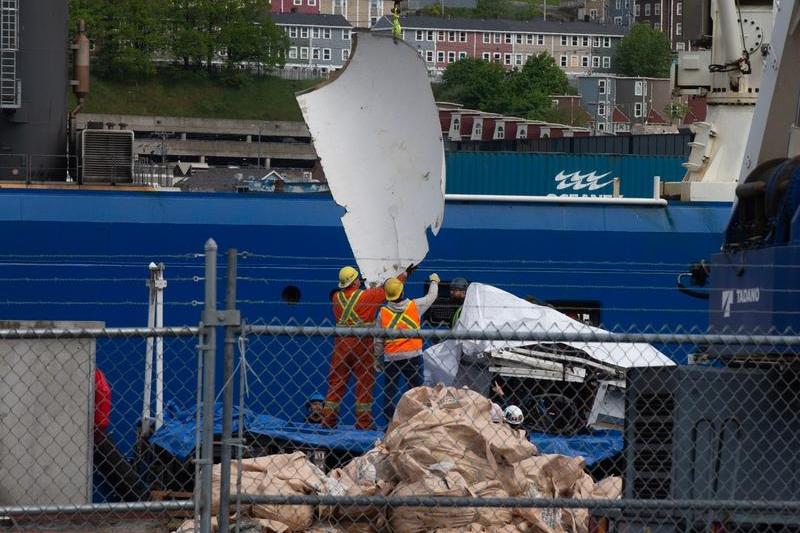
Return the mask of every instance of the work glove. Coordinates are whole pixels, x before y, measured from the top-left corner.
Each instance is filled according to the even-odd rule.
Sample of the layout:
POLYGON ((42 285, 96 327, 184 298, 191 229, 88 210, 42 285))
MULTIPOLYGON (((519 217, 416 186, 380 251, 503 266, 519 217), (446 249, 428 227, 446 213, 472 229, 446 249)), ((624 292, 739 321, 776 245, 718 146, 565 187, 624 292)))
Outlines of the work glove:
POLYGON ((438 275, 439 274, 433 273, 429 276, 429 279, 431 282, 438 283, 440 282, 440 279, 438 275))
POLYGON ((412 263, 406 268, 405 272, 410 276, 413 272, 417 270, 418 266, 418 265, 412 263))

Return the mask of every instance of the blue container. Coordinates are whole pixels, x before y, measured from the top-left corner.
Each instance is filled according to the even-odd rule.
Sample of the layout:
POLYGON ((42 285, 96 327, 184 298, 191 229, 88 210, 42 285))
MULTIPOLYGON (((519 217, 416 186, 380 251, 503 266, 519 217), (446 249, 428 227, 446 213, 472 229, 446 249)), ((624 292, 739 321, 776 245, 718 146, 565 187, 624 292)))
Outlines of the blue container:
POLYGON ((686 159, 677 156, 537 154, 533 153, 447 152, 447 194, 462 194, 554 196, 586 196, 611 197, 613 190, 613 178, 618 177, 621 181, 621 196, 632 198, 649 198, 653 196, 653 176, 660 176, 662 181, 681 181, 686 171, 681 165, 686 159))

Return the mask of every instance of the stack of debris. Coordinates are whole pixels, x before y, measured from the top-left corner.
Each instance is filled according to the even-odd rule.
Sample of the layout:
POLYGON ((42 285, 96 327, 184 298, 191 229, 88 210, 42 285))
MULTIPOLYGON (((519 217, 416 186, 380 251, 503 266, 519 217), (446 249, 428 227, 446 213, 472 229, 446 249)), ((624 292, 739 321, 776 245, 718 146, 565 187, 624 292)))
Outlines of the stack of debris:
MULTIPOLYGON (((448 496, 482 498, 526 497, 547 498, 615 499, 620 497, 622 485, 621 478, 609 478, 597 483, 585 472, 583 459, 554 455, 539 455, 534 445, 526 440, 523 431, 492 422, 490 401, 475 392, 441 386, 414 388, 402 398, 383 442, 366 454, 326 475, 300 453, 268 456, 242 462, 242 492, 249 494, 364 496, 448 496)), ((448 533, 459 531, 486 532, 587 533, 589 517, 586 509, 567 509, 427 507, 370 508, 255 505, 246 508, 247 515, 264 532, 364 532, 393 531, 397 533, 437 532, 448 533)), ((235 488, 238 471, 233 464, 231 485, 235 488)), ((218 491, 219 470, 215 468, 215 496, 218 491)), ((192 523, 186 523, 179 532, 191 531, 192 523)))

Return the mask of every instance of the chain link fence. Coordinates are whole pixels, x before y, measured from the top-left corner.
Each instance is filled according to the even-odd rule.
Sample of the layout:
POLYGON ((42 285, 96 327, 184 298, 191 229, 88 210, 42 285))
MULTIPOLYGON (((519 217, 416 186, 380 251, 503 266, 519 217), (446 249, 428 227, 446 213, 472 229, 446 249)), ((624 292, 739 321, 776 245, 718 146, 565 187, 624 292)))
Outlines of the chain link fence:
POLYGON ((641 328, 605 330, 490 286, 472 283, 461 306, 434 309, 415 284, 392 306, 384 301, 382 288, 371 293, 331 292, 331 322, 275 320, 240 316, 237 299, 237 252, 222 258, 211 240, 206 246, 203 309, 197 300, 199 327, 106 328, 102 323, 0 323, 2 430, 0 521, 13 530, 328 532, 535 532, 539 533, 668 532, 800 532, 800 481, 797 449, 800 445, 800 337, 792 330, 764 336, 750 331, 720 334, 641 328), (217 260, 225 261, 226 274, 218 273, 217 260))

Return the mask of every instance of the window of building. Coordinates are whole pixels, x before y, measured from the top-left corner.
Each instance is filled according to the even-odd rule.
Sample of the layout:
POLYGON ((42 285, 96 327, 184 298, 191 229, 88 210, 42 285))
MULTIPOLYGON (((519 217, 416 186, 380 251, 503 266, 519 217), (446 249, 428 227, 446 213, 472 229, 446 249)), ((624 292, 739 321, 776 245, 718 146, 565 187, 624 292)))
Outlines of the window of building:
POLYGON ((582 56, 581 57, 581 66, 584 67, 589 67, 589 56, 585 55, 584 55, 582 56))
POLYGON ((610 57, 607 56, 602 58, 602 64, 603 68, 607 68, 605 69, 611 68, 611 57, 610 57))
POLYGON ((602 43, 602 42, 600 37, 593 37, 593 41, 592 43, 593 47, 597 48, 601 47, 602 43))
POLYGON ((563 67, 567 67, 568 65, 568 56, 564 55, 561 55, 560 58, 560 66, 563 67))
POLYGON ((513 40, 514 34, 510 33, 505 33, 504 36, 504 42, 507 44, 512 44, 513 42, 513 40))
POLYGON ((518 34, 515 34, 515 40, 516 44, 523 44, 524 40, 523 34, 518 34))
POLYGON ((484 44, 488 44, 491 43, 491 34, 486 32, 484 32, 483 35, 483 42, 484 44))
POLYGON ((544 35, 540 34, 538 35, 537 36, 537 44, 540 45, 544 45, 544 35))
POLYGON ((601 94, 606 94, 607 86, 607 80, 603 79, 599 79, 601 80, 598 80, 598 93, 601 94))
POLYGON ((456 32, 454 31, 449 31, 448 34, 448 41, 451 42, 455 42, 456 40, 456 32))
POLYGON ((636 96, 642 96, 643 94, 643 81, 636 81, 634 91, 636 96))
POLYGON ((653 24, 653 28, 657 31, 660 31, 662 27, 660 22, 656 22, 653 24))
MULTIPOLYGON (((343 29, 341 35, 342 40, 351 40, 351 30, 347 29, 343 29)), ((422 39, 417 39, 420 40, 422 39)))
POLYGON ((467 52, 462 51, 458 53, 459 60, 466 59, 467 57, 467 52))
POLYGON ((677 43, 676 44, 676 50, 679 51, 685 51, 686 47, 684 42, 679 42, 677 43))
POLYGON ((440 42, 442 42, 446 40, 446 33, 443 31, 438 31, 437 34, 437 40, 440 42))
POLYGON ((473 130, 472 135, 477 137, 481 137, 482 135, 482 121, 478 120, 476 120, 473 125, 473 130))
POLYGON ((658 2, 656 2, 653 6, 653 11, 655 16, 660 16, 661 12, 661 4, 658 2))
POLYGON ((496 133, 496 138, 499 139, 503 139, 505 138, 504 131, 504 127, 501 125, 500 124, 497 128, 496 133))
POLYGON ((616 0, 615 3, 615 7, 617 10, 621 10, 622 0, 616 0))
POLYGON ((300 59, 305 59, 307 60, 309 56, 309 51, 308 47, 301 47, 300 50, 300 59))
POLYGON ((502 54, 500 53, 494 53, 493 58, 494 62, 499 63, 502 61, 502 54))
POLYGON ((497 44, 501 43, 502 39, 502 37, 501 33, 494 33, 493 36, 493 41, 496 45, 497 44))
POLYGON ((590 38, 587 36, 583 36, 581 39, 581 44, 586 47, 589 46, 590 42, 590 38))
POLYGON ((622 23, 622 18, 621 16, 618 16, 614 17, 614 23, 618 25, 621 25, 622 23))
POLYGON ((606 106, 604 102, 599 102, 597 105, 597 112, 598 116, 605 116, 606 114, 606 106))
POLYGON ((442 63, 446 62, 445 61, 445 52, 443 51, 438 51, 437 54, 437 62, 442 63))
POLYGON ((650 16, 651 12, 651 5, 650 3, 646 3, 645 5, 644 3, 644 15, 646 16, 650 16))
POLYGON ((297 6, 301 6, 302 4, 302 0, 293 0, 293 5, 297 6))
POLYGON ((467 43, 467 32, 459 32, 459 42, 465 43, 466 41, 467 43))
POLYGON ((603 122, 599 122, 597 125, 597 129, 600 133, 601 132, 605 131, 605 123, 603 122))
POLYGON ((639 17, 640 15, 640 5, 639 3, 635 3, 634 6, 634 11, 635 17, 639 17))
POLYGON ((675 35, 679 36, 682 35, 682 23, 676 23, 675 26, 675 35))
POLYGON ((517 138, 520 139, 526 139, 528 135, 527 126, 523 125, 519 125, 517 128, 517 138))
POLYGON ((572 36, 571 42, 572 40, 572 46, 578 46, 579 42, 579 37, 577 36, 572 36))
POLYGON ((682 15, 682 2, 677 2, 676 5, 676 15, 682 15))
POLYGON ((638 102, 634 104, 634 117, 638 118, 642 117, 643 113, 643 104, 640 102, 638 102))
POLYGON ((596 20, 597 18, 598 13, 596 9, 591 9, 590 12, 590 19, 592 20, 596 20))
POLYGON ((342 49, 341 58, 342 56, 342 61, 346 61, 349 59, 349 55, 350 51, 349 49, 342 49))
POLYGON ((511 65, 512 63, 512 54, 508 53, 507 52, 504 56, 504 64, 507 65, 511 65))
POLYGON ((516 54, 515 57, 515 65, 519 66, 523 65, 523 55, 521 54, 516 54))
POLYGON ((526 44, 531 45, 535 44, 534 43, 534 34, 526 34, 525 39, 526 37, 526 44))
POLYGON ((317 4, 317 0, 308 0, 308 5, 311 6, 316 6, 317 4))
POLYGON ((491 61, 491 53, 487 52, 483 52, 482 55, 482 59, 486 61, 491 61))
POLYGON ((431 50, 429 50, 425 52, 425 58, 426 62, 431 63, 433 63, 434 59, 434 52, 431 50))
POLYGON ((426 33, 426 40, 429 41, 434 41, 435 39, 435 32, 431 30, 428 30, 426 33))
POLYGON ((322 59, 330 61, 332 57, 332 52, 330 48, 324 48, 323 51, 323 55, 322 59))
POLYGON ((346 15, 346 0, 333 0, 332 9, 333 14, 337 14, 346 15))
POLYGON ((319 60, 321 56, 321 50, 318 48, 312 48, 312 59, 315 60, 319 60))
POLYGON ((599 68, 601 59, 600 56, 593 56, 592 59, 592 67, 595 68, 599 68))
POLYGON ((305 27, 301 27, 303 28, 300 28, 300 38, 301 38, 305 39, 309 37, 309 28, 305 27))
MULTIPOLYGON (((424 32, 421 30, 416 30, 415 33, 415 40, 418 41, 423 41, 424 39, 424 32)), ((343 30, 346 31, 348 30, 343 30)))
POLYGON ((561 38, 561 45, 563 46, 567 46, 568 44, 568 36, 566 35, 562 35, 561 38))
POLYGON ((315 27, 314 26, 311 33, 312 39, 320 39, 321 37, 321 28, 315 27))
POLYGON ((298 36, 298 28, 296 27, 290 27, 289 30, 289 37, 292 38, 297 38, 298 36))
POLYGON ((454 63, 456 60, 456 55, 455 51, 448 51, 447 55, 447 59, 448 63, 454 63))
POLYGON ((611 38, 609 37, 604 37, 603 40, 603 44, 604 48, 610 48, 611 46, 611 38))
POLYGON ((332 37, 332 30, 329 28, 324 28, 323 31, 323 39, 325 39, 330 40, 332 37))
POLYGON ((295 46, 293 46, 289 48, 288 57, 292 59, 296 59, 298 56, 298 48, 295 46))

